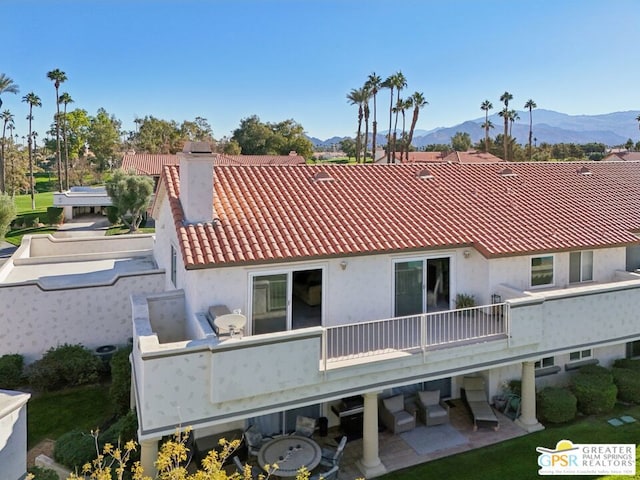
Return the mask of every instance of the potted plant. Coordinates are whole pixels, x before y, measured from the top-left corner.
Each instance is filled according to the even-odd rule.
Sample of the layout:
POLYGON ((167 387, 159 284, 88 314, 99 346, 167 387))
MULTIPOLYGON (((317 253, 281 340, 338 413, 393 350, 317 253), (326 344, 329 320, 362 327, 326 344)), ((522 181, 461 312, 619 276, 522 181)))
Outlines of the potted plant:
POLYGON ((455 302, 457 310, 458 309, 475 307, 476 305, 475 297, 473 295, 461 293, 457 293, 455 302))

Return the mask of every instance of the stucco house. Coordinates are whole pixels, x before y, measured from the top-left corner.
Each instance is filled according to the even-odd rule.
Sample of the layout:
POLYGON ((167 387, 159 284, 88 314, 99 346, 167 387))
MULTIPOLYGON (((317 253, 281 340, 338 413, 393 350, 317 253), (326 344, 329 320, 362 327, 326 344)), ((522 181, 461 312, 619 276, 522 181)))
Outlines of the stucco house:
MULTIPOLYGON (((408 159, 405 152, 396 152, 395 156, 392 163, 423 163, 427 164, 440 163, 499 163, 503 160, 492 154, 470 149, 469 151, 452 151, 438 152, 430 151, 426 152, 422 151, 412 151, 408 153, 408 159)), ((386 155, 383 150, 383 155, 379 155, 376 163, 382 164, 386 163, 386 155)))
POLYGON ((640 355, 640 323, 637 317, 640 293, 640 162, 391 165, 318 166, 314 165, 222 166, 204 144, 186 146, 179 165, 164 165, 153 209, 156 222, 155 260, 166 272, 164 292, 133 295, 133 389, 138 414, 143 466, 152 470, 159 439, 181 425, 192 425, 196 438, 256 424, 271 434, 290 430, 297 414, 327 418, 331 426, 341 422, 333 408, 346 397, 363 397, 361 472, 371 478, 386 471, 378 452, 378 400, 402 389, 439 389, 444 397, 459 398, 464 375, 483 376, 489 397, 498 392, 503 381, 522 380, 521 426, 530 432, 543 428, 536 417, 535 388, 565 380, 578 366, 596 361, 607 366, 618 357, 640 355), (215 320, 226 311, 238 322, 225 332, 215 320), (473 295, 476 306, 458 309, 457 294, 473 295))

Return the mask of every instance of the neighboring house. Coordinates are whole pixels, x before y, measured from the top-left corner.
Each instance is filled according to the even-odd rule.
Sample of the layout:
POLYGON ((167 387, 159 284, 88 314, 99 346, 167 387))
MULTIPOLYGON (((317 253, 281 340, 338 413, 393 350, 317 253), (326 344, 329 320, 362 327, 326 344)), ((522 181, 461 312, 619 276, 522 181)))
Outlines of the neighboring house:
MULTIPOLYGON (((408 161, 405 152, 396 152, 394 163, 462 163, 466 164, 471 163, 498 163, 503 161, 500 158, 488 153, 472 150, 464 152, 451 151, 447 152, 435 152, 431 151, 427 152, 417 151, 408 152, 408 161)), ((379 157, 378 163, 386 163, 386 155, 379 157)))
MULTIPOLYGON (((179 165, 179 159, 177 155, 171 154, 153 154, 139 153, 137 154, 124 154, 122 161, 121 168, 128 171, 133 169, 137 174, 151 176, 154 180, 154 186, 157 187, 158 182, 162 169, 164 165, 179 165)), ((216 161, 221 165, 246 165, 305 164, 305 158, 292 151, 289 155, 232 155, 220 154, 216 156, 216 161)))
POLYGON ((133 379, 144 467, 152 470, 159 439, 179 426, 193 425, 196 438, 257 423, 267 434, 291 430, 297 415, 327 418, 332 426, 340 421, 330 408, 346 397, 364 396, 362 460, 358 463, 364 475, 374 476, 386 470, 378 455, 378 399, 401 389, 439 388, 445 397, 459 398, 463 375, 483 375, 491 397, 506 380, 522 380, 522 413, 517 422, 530 432, 543 428, 536 419, 535 386, 564 381, 581 365, 598 362, 608 366, 617 357, 640 355, 640 325, 636 319, 640 295, 640 243, 640 162, 470 164, 319 166, 222 166, 204 145, 191 144, 178 165, 164 166, 153 212, 156 223, 155 260, 167 273, 164 293, 132 296, 134 334, 133 379), (457 294, 473 295, 477 306, 456 311, 457 294))
POLYGON ((3 480, 23 480, 27 473, 27 410, 26 406, 31 394, 13 391, 0 390, 0 465, 3 480))
POLYGON ((108 195, 104 186, 96 187, 74 186, 67 191, 61 192, 54 192, 53 197, 53 206, 63 208, 65 220, 69 220, 74 218, 74 216, 85 214, 95 214, 100 215, 104 214, 104 208, 112 205, 111 199, 108 195))
POLYGON ((616 152, 611 152, 606 155, 601 161, 640 161, 640 152, 620 151, 614 151, 616 152))

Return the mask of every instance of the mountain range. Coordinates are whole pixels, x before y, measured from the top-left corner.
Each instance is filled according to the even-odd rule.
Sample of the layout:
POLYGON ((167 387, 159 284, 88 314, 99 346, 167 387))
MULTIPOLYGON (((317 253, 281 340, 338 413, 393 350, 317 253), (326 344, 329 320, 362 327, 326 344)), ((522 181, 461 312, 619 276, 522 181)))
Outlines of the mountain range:
MULTIPOLYGON (((634 142, 638 140, 639 134, 637 118, 640 114, 638 110, 595 115, 570 115, 550 110, 534 109, 532 113, 533 123, 533 134, 536 143, 570 143, 583 144, 595 142, 611 146, 621 145, 631 138, 634 142)), ((484 137, 484 130, 481 125, 485 122, 484 116, 449 127, 440 127, 430 130, 418 130, 414 131, 413 145, 419 148, 431 144, 449 144, 456 132, 468 133, 475 144, 484 137)), ((529 111, 518 110, 519 119, 513 123, 512 133, 517 142, 524 145, 528 142, 529 124, 529 111)), ((488 117, 494 126, 489 133, 492 138, 503 131, 504 120, 495 112, 488 117)), ((337 144, 346 137, 336 137, 323 140, 313 137, 308 137, 316 147, 330 147, 337 144)), ((386 144, 386 131, 378 133, 377 144, 386 144)))

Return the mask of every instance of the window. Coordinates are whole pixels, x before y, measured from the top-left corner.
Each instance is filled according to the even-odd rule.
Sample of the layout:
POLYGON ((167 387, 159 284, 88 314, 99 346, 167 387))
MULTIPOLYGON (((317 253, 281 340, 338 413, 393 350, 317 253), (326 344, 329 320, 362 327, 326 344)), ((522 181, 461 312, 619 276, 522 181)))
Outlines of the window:
POLYGON ((546 357, 534 363, 535 369, 547 368, 548 367, 553 367, 555 363, 554 357, 546 357))
POLYGON ((587 349, 587 350, 572 352, 569 355, 569 360, 572 361, 578 361, 592 357, 592 353, 591 349, 587 349))
POLYGON ((170 269, 170 273, 171 281, 174 287, 177 287, 177 255, 175 247, 171 244, 171 257, 170 262, 171 264, 170 269))
POLYGON ((533 287, 554 285, 554 257, 551 255, 548 256, 531 257, 531 286, 533 287))
POLYGON ((570 252, 570 274, 569 283, 575 283, 584 282, 593 280, 593 251, 585 251, 581 252, 570 252))

